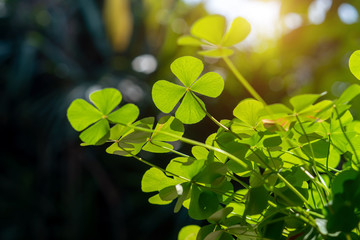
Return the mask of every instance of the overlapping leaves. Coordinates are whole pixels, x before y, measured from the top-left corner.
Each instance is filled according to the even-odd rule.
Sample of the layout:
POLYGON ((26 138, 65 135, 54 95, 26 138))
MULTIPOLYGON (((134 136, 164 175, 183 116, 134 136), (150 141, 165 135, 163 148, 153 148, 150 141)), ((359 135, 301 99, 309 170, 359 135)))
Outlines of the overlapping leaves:
POLYGON ((115 154, 125 156, 134 156, 142 150, 155 153, 165 153, 171 151, 174 147, 167 142, 173 142, 179 140, 184 132, 184 126, 179 120, 171 116, 163 116, 158 122, 154 129, 153 128, 154 122, 154 118, 152 117, 142 119, 134 123, 133 126, 144 128, 149 130, 154 130, 151 132, 146 132, 139 130, 135 130, 130 126, 115 125, 110 131, 110 140, 116 141, 112 145, 108 147, 106 151, 111 154, 115 154), (171 136, 164 134, 164 132, 171 135, 171 136))
POLYGON ((224 84, 222 77, 218 74, 214 72, 209 72, 198 78, 202 72, 204 67, 202 62, 198 59, 190 56, 186 56, 176 59, 171 65, 171 70, 183 85, 178 85, 165 80, 160 80, 155 83, 152 90, 152 97, 155 104, 162 112, 167 113, 172 111, 180 100, 182 99, 181 103, 176 111, 175 116, 185 124, 191 124, 199 122, 205 117, 206 113, 205 105, 203 101, 194 94, 197 93, 214 98, 219 96, 223 90, 224 84))

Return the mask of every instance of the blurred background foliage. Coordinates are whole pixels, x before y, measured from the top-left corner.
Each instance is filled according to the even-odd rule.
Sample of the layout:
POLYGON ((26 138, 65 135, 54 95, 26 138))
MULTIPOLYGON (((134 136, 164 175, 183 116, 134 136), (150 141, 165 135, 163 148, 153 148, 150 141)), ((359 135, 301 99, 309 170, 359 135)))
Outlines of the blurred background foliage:
MULTIPOLYGON (((221 4, 232 9, 232 13, 220 12, 226 16, 237 15, 238 5, 243 4, 242 10, 249 11, 261 20, 260 8, 246 9, 252 7, 248 3, 274 4, 277 18, 273 23, 276 30, 270 37, 254 36, 238 46, 239 50, 233 59, 242 73, 269 103, 283 101, 296 94, 328 91, 328 97, 337 97, 349 85, 356 81, 348 69, 348 60, 351 53, 360 48, 360 24, 358 18, 360 2, 356 0, 258 0, 237 0, 236 7, 234 1, 156 0, 52 0, 0 0, 0 52, 1 90, 0 120, 2 136, 0 170, 0 239, 176 239, 177 233, 182 226, 193 223, 184 210, 176 215, 172 213, 172 206, 155 206, 147 203, 148 194, 142 193, 140 189, 141 177, 147 167, 132 159, 106 155, 104 147, 81 148, 77 134, 70 126, 66 118, 66 109, 74 98, 86 98, 92 91, 106 87, 115 87, 121 91, 126 102, 133 102, 140 107, 142 117, 159 115, 151 100, 151 86, 158 79, 175 80, 169 70, 170 63, 179 56, 190 55, 198 56, 195 48, 177 46, 176 39, 181 35, 188 33, 192 22, 210 13, 219 13, 211 9, 211 4, 221 4)), ((249 96, 226 69, 223 63, 203 59, 206 63, 206 71, 218 71, 226 80, 226 90, 219 99, 207 101, 209 111, 220 119, 231 118, 232 110, 238 101, 249 96)), ((197 126, 187 126, 186 136, 203 141, 206 136, 216 128, 205 120, 197 126)), ((165 165, 172 155, 161 155, 143 154, 143 157, 159 165, 165 165)), ((360 105, 358 100, 353 111, 358 117, 360 105)))

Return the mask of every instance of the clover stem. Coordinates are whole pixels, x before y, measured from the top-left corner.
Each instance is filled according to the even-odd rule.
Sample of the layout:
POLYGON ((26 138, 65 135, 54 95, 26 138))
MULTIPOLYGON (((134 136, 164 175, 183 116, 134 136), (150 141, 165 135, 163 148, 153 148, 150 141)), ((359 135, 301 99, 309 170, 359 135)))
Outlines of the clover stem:
MULTIPOLYGON (((309 145, 310 151, 312 157, 310 163, 311 164, 310 166, 313 170, 317 179, 319 179, 326 191, 327 194, 329 191, 326 184, 317 170, 314 151, 310 140, 308 135, 305 130, 301 121, 297 114, 295 114, 295 116, 302 130, 309 145)), ((318 193, 319 193, 320 198, 323 205, 324 207, 325 203, 324 197, 326 198, 326 195, 324 196, 324 192, 319 189, 318 182, 314 180, 314 184, 318 193)))
POLYGON ((207 111, 199 101, 192 91, 191 90, 189 91, 192 96, 199 105, 206 115, 207 116, 219 127, 225 129, 226 131, 230 131, 228 130, 230 129, 221 123, 207 111))
POLYGON ((179 178, 188 182, 191 182, 191 180, 184 177, 168 171, 156 165, 149 162, 138 156, 133 154, 129 151, 121 147, 119 148, 126 152, 134 158, 143 163, 151 167, 153 167, 163 172, 173 176, 179 178))
POLYGON ((242 75, 237 69, 232 62, 227 56, 223 56, 222 58, 228 66, 232 72, 238 80, 253 97, 257 100, 261 102, 266 106, 267 105, 265 101, 263 99, 257 92, 242 75))
POLYGON ((228 173, 227 176, 231 178, 233 180, 237 182, 243 186, 244 188, 249 189, 250 187, 250 186, 236 177, 232 174, 230 173, 228 173))
MULTIPOLYGON (((171 137, 176 138, 181 141, 188 144, 196 146, 200 146, 206 148, 206 149, 221 153, 228 157, 229 159, 233 160, 239 164, 242 166, 240 167, 246 168, 248 167, 247 164, 237 157, 223 150, 206 144, 190 139, 182 137, 180 137, 177 135, 171 133, 165 132, 167 131, 158 130, 157 132, 171 137)), ((133 129, 145 132, 153 133, 153 130, 129 124, 127 125, 123 125, 133 129)))
POLYGON ((151 144, 158 147, 171 152, 183 157, 190 157, 189 155, 182 153, 173 149, 169 148, 165 146, 162 146, 150 141, 151 144))
POLYGON ((290 183, 278 172, 276 174, 285 184, 286 185, 302 200, 307 208, 311 208, 311 207, 308 202, 306 198, 290 183))
POLYGON ((234 196, 222 191, 211 187, 205 186, 201 183, 195 182, 191 180, 177 174, 171 172, 147 161, 142 158, 135 155, 125 149, 121 147, 120 148, 125 152, 126 152, 134 158, 143 163, 151 167, 153 167, 167 174, 186 181, 194 184, 198 186, 203 188, 208 189, 216 193, 221 194, 228 197, 234 199, 232 200, 237 201, 236 196, 234 196))
MULTIPOLYGON (((262 163, 274 173, 276 173, 283 182, 302 200, 307 207, 311 207, 310 206, 307 200, 296 188, 283 177, 282 177, 280 173, 275 170, 269 165, 267 164, 265 160, 264 160, 250 147, 249 146, 249 150, 253 152, 259 159, 262 163)), ((190 92, 194 98, 199 104, 200 106, 206 114, 211 119, 216 123, 218 123, 218 126, 221 127, 226 130, 229 131, 229 129, 218 121, 209 113, 204 109, 200 103, 194 95, 194 93, 190 91, 190 92)), ((237 134, 236 134, 231 131, 230 132, 233 134, 238 137, 237 134)), ((245 163, 241 161, 244 165, 245 163)), ((230 154, 226 152, 227 151, 224 151, 228 154, 230 154)), ((267 104, 265 103, 264 103, 265 105, 267 104)), ((207 146, 206 143, 205 146, 207 146)), ((262 176, 259 177, 262 178, 262 176)))
POLYGON ((341 130, 344 136, 349 144, 351 148, 354 153, 358 166, 356 167, 360 167, 360 161, 354 146, 350 140, 346 133, 343 125, 338 111, 335 105, 334 106, 334 107, 339 123, 341 130))

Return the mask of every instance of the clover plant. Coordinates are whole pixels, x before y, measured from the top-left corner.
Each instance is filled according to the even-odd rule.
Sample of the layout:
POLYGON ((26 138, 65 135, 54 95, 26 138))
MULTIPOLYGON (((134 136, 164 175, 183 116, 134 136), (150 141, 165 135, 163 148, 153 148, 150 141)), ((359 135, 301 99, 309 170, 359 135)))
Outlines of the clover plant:
MULTIPOLYGON (((106 148, 108 153, 134 158, 150 166, 142 178, 141 190, 155 194, 148 201, 153 204, 169 204, 174 201, 174 213, 185 207, 190 217, 197 220, 206 220, 208 224, 185 226, 179 233, 178 240, 287 239, 359 239, 360 207, 360 120, 355 120, 350 110, 352 101, 360 94, 360 84, 354 84, 348 87, 338 99, 332 100, 324 99, 325 93, 297 95, 291 98, 288 104, 267 104, 245 80, 228 57, 235 52, 230 47, 244 39, 250 30, 250 25, 242 18, 235 19, 229 30, 225 32, 225 19, 217 14, 199 20, 192 27, 190 36, 180 37, 179 44, 203 46, 207 49, 199 51, 201 55, 223 59, 235 76, 254 97, 240 101, 233 111, 233 119, 216 120, 208 111, 200 95, 214 98, 220 95, 224 87, 224 82, 220 75, 212 72, 202 73, 204 67, 201 60, 191 56, 180 57, 171 64, 171 69, 181 85, 160 79, 153 86, 152 97, 157 108, 168 115, 160 119, 156 125, 153 116, 137 120, 139 112, 135 105, 127 104, 114 110, 121 101, 121 92, 111 88, 96 91, 90 95, 91 104, 82 99, 75 99, 69 108, 67 116, 74 129, 82 132, 79 137, 85 145, 111 144, 106 148), (199 123, 206 115, 219 127, 217 131, 209 136, 204 143, 184 137, 184 124, 199 123), (173 152, 174 156, 165 169, 155 165, 137 155, 142 151, 157 153, 173 152), (179 141, 192 146, 190 153, 174 150, 170 142, 179 141)), ((351 72, 358 78, 360 77, 360 56, 357 50, 350 58, 349 64, 351 72)))

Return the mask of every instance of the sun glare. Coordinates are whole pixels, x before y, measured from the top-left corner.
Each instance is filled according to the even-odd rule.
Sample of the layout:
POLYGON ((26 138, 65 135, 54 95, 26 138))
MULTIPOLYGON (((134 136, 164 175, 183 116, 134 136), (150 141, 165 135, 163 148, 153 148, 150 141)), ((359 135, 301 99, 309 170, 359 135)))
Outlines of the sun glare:
POLYGON ((249 21, 252 27, 252 31, 248 37, 245 41, 245 44, 249 44, 254 45, 258 44, 260 40, 267 39, 271 39, 275 38, 279 35, 281 30, 279 22, 280 16, 280 2, 276 1, 271 1, 267 2, 254 0, 206 0, 208 1, 203 1, 207 10, 213 14, 220 14, 226 17, 229 22, 230 22, 235 18, 239 16, 243 17, 249 21))

